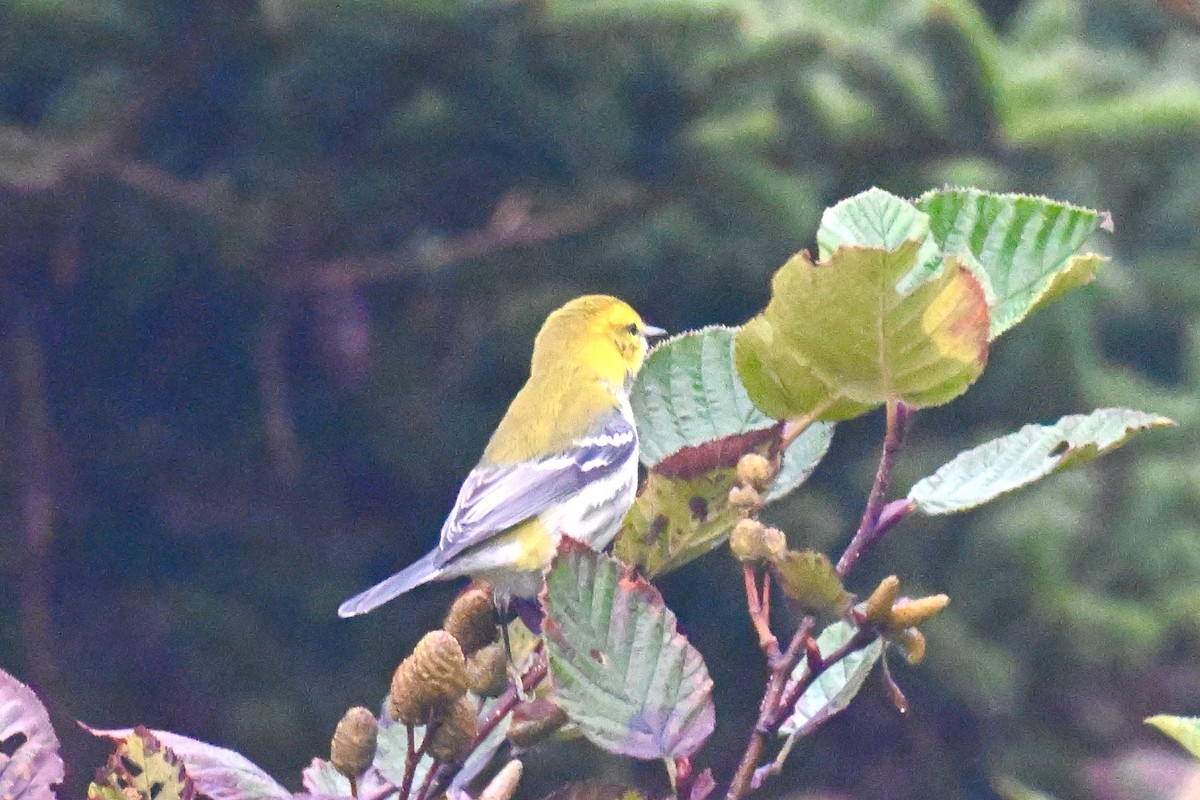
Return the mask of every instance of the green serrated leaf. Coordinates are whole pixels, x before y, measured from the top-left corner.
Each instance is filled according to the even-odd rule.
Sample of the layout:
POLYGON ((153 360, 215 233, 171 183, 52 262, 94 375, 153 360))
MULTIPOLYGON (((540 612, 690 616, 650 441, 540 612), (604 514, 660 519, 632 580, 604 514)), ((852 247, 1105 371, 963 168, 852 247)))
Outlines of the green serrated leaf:
POLYGON ((194 800, 195 788, 180 759, 146 728, 137 728, 124 740, 97 775, 97 781, 89 785, 88 796, 94 800, 194 800))
MULTIPOLYGON (((882 642, 877 639, 861 649, 849 654, 820 674, 798 700, 791 714, 780 728, 779 735, 785 737, 797 737, 809 734, 826 721, 845 709, 861 688, 867 676, 882 653, 882 642)), ((828 657, 849 642, 859 630, 845 620, 828 625, 816 641, 822 657, 828 657)), ((790 678, 791 683, 804 679, 808 672, 807 662, 801 660, 790 678)))
POLYGON ((1159 714, 1148 718, 1143 722, 1152 726, 1173 739, 1187 750, 1193 757, 1200 758, 1200 717, 1189 717, 1166 715, 1159 714))
POLYGON ((1053 425, 1028 425, 1013 433, 964 452, 912 487, 908 496, 922 512, 932 515, 954 513, 970 509, 1059 471, 1085 463, 1121 445, 1138 432, 1175 424, 1170 420, 1158 415, 1122 408, 1098 409, 1090 414, 1065 416, 1053 425))
POLYGON ((771 300, 764 312, 748 322, 735 338, 735 359, 741 379, 754 403, 770 416, 786 419, 813 417, 829 420, 853 417, 886 402, 903 402, 916 408, 942 404, 961 394, 982 371, 987 355, 988 314, 983 289, 971 273, 951 260, 938 274, 907 293, 898 292, 895 285, 916 267, 922 243, 909 238, 893 251, 872 247, 843 246, 817 266, 802 252, 787 262, 773 277, 771 300))
POLYGON ((845 590, 839 575, 826 555, 813 550, 795 551, 789 550, 781 556, 772 560, 772 566, 786 595, 795 601, 804 610, 818 614, 843 615, 854 601, 854 595, 845 590))
POLYGON ((987 275, 991 318, 990 341, 1010 329, 1037 308, 1071 288, 1087 282, 1106 259, 1094 254, 1077 256, 1078 249, 1107 218, 1100 212, 1036 196, 991 193, 971 188, 929 191, 915 201, 918 208, 927 213, 932 236, 945 254, 960 254, 967 264, 987 275))
MULTIPOLYGON (((685 333, 665 341, 652 350, 638 376, 631 394, 631 403, 638 426, 641 462, 651 468, 685 448, 699 448, 740 435, 763 432, 777 423, 755 407, 738 377, 733 357, 735 328, 709 327, 685 333)), ((780 472, 767 495, 768 503, 781 498, 807 480, 828 449, 833 433, 833 424, 817 422, 792 443, 783 460, 780 472)), ((737 454, 749 452, 748 446, 737 454)))
POLYGON ((693 754, 710 735, 716 722, 711 696, 712 682, 700 653, 677 631, 675 615, 666 607, 659 592, 643 578, 624 572, 616 561, 565 536, 548 574, 541 598, 545 613, 544 631, 555 700, 588 739, 607 751, 642 759, 676 758, 693 754))
POLYGON ((826 210, 817 233, 818 255, 821 261, 829 260, 840 247, 855 246, 878 248, 890 251, 898 250, 908 240, 920 242, 919 254, 916 261, 918 265, 940 265, 937 243, 931 238, 929 217, 907 201, 874 186, 873 188, 840 202, 826 210))
POLYGON ((737 434, 771 427, 776 421, 761 413, 750 400, 738 378, 732 356, 734 329, 710 327, 678 335, 661 343, 651 351, 638 375, 630 396, 639 434, 639 454, 644 465, 652 467, 679 450, 737 434))

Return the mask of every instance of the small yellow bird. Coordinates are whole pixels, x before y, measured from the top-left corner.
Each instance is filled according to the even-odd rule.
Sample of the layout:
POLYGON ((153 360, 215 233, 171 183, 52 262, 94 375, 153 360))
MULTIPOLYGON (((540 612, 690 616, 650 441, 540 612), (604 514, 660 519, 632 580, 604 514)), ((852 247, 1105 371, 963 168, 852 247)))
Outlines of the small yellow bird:
POLYGON ((550 314, 535 339, 529 379, 512 402, 485 449, 482 458, 463 483, 454 506, 442 528, 439 545, 419 561, 343 603, 337 611, 342 618, 362 614, 426 582, 470 575, 492 583, 499 604, 512 597, 534 598, 542 587, 542 571, 550 563, 563 533, 601 550, 610 543, 635 497, 638 472, 638 440, 628 394, 647 353, 647 337, 665 334, 663 330, 647 325, 629 305, 611 296, 593 295, 576 298, 550 314))

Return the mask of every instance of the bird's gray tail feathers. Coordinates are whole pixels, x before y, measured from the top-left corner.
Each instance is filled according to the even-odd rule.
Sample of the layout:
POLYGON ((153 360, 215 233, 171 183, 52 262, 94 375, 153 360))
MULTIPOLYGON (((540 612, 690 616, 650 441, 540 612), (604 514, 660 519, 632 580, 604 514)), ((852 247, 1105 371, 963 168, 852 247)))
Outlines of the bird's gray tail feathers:
POLYGON ((436 561, 436 550, 404 569, 372 587, 342 603, 338 610, 338 615, 344 618, 366 613, 394 598, 418 586, 435 579, 442 573, 436 561))

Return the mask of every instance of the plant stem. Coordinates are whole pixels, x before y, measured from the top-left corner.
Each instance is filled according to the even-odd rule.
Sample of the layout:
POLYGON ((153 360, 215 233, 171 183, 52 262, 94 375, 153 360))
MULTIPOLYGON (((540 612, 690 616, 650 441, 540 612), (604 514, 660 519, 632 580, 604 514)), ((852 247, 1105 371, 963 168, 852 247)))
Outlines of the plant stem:
MULTIPOLYGON (((771 632, 764 608, 770 608, 758 588, 752 568, 745 564, 744 575, 749 613, 771 671, 760 707, 758 718, 726 796, 728 800, 740 800, 754 788, 754 777, 767 738, 781 725, 784 712, 792 708, 805 689, 829 667, 872 641, 875 634, 861 631, 842 647, 791 687, 786 686, 789 676, 804 653, 815 619, 805 618, 791 639, 786 651, 780 652, 777 639, 771 632)), ((901 447, 910 416, 910 410, 902 403, 892 402, 887 405, 887 422, 880 463, 857 531, 837 565, 838 575, 845 576, 869 546, 897 522, 912 511, 912 504, 906 500, 884 505, 896 457, 901 447)), ((781 440, 781 449, 785 450, 825 409, 819 409, 809 416, 788 423, 781 440)))
MULTIPOLYGON (((791 640, 786 651, 780 653, 777 640, 771 635, 770 651, 764 648, 771 671, 760 707, 759 715, 744 753, 727 794, 727 800, 735 800, 746 796, 752 788, 752 778, 761 756, 766 738, 778 724, 779 710, 784 707, 780 702, 788 678, 805 649, 805 643, 816 620, 807 616, 801 623, 791 640)), ((748 586, 748 599, 758 593, 750 591, 751 582, 748 586)))
POLYGON ((416 767, 419 757, 416 746, 414 725, 406 724, 407 744, 404 777, 399 789, 398 800, 408 800, 411 790, 416 767))
MULTIPOLYGON (((803 677, 791 686, 787 688, 779 704, 780 709, 791 709, 796 703, 804 692, 827 670, 851 654, 869 646, 879 635, 873 631, 858 629, 854 635, 839 648, 822 659, 814 669, 810 669, 803 677)), ((781 724, 783 720, 774 720, 775 726, 781 724)))
POLYGON ((881 535, 887 528, 879 524, 896 457, 901 447, 910 415, 909 407, 897 402, 888 402, 886 409, 886 429, 880 462, 858 529, 837 564, 838 574, 844 577, 864 553, 881 535))
POLYGON ((754 567, 748 563, 743 565, 744 582, 747 599, 749 615, 757 633, 760 647, 770 662, 778 658, 780 652, 777 639, 770 629, 769 614, 769 583, 764 582, 764 589, 761 594, 757 584, 754 567))

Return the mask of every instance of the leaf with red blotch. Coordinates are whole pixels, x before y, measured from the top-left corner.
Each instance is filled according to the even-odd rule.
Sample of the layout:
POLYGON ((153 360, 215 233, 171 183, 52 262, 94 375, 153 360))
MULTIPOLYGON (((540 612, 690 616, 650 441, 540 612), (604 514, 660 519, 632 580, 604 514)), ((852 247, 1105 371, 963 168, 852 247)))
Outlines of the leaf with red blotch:
POLYGON ((677 631, 675 616, 664 604, 661 594, 647 581, 622 568, 619 562, 565 536, 547 573, 541 600, 545 613, 544 632, 555 699, 587 739, 610 752, 642 759, 674 759, 692 755, 713 731, 715 720, 711 679, 701 654, 677 631))
MULTIPOLYGON (((649 473, 615 540, 613 553, 624 562, 634 566, 648 579, 664 575, 717 548, 726 541, 738 519, 728 500, 730 491, 736 483, 736 464, 746 453, 757 453, 778 462, 782 424, 765 429, 733 435, 697 446, 685 447, 657 464, 649 473)), ((801 483, 819 462, 829 445, 832 425, 823 425, 807 432, 794 442, 783 456, 780 471, 764 499, 769 502, 778 490, 783 494, 801 483)))
POLYGON ((56 796, 50 787, 61 783, 64 775, 64 764, 59 755, 59 742, 54 732, 45 708, 31 689, 0 669, 0 798, 7 800, 50 800, 56 796))

